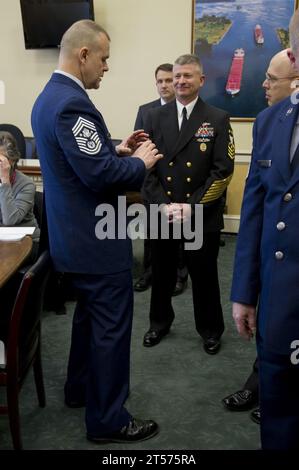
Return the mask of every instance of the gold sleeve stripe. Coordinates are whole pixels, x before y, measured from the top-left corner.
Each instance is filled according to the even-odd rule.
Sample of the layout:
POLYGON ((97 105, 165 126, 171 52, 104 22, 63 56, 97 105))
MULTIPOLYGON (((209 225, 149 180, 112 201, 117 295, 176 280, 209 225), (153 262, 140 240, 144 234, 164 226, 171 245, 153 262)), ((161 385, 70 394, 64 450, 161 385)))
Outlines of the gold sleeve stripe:
POLYGON ((205 203, 214 201, 218 199, 223 193, 230 182, 232 178, 232 173, 231 175, 224 179, 214 181, 203 197, 200 201, 200 203, 205 203))
POLYGON ((232 160, 234 160, 235 156, 235 145, 234 141, 233 132, 230 126, 229 128, 229 135, 228 152, 228 157, 232 160))
POLYGON ((234 144, 230 143, 228 145, 228 154, 229 158, 233 160, 235 157, 235 148, 234 144))

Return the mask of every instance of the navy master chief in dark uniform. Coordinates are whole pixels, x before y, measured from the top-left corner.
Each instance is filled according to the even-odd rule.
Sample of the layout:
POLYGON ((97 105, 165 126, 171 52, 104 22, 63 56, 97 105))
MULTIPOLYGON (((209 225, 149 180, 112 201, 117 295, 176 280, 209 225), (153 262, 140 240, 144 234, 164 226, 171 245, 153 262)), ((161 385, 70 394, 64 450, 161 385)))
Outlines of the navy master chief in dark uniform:
MULTIPOLYGON (((192 281, 193 302, 195 322, 197 331, 203 338, 205 351, 210 354, 216 354, 220 347, 220 339, 224 329, 223 315, 220 299, 217 265, 220 231, 223 227, 223 196, 232 176, 234 164, 234 143, 228 113, 204 103, 198 95, 200 89, 203 85, 204 79, 201 64, 197 56, 189 54, 178 57, 173 69, 176 100, 159 108, 149 111, 145 128, 149 133, 153 141, 165 157, 149 172, 144 185, 144 197, 152 204, 166 204, 165 209, 170 221, 179 218, 178 214, 191 213, 193 204, 203 204, 203 245, 201 249, 185 251, 188 270, 192 281)), ((174 312, 171 302, 171 296, 176 280, 176 264, 180 240, 151 239, 153 276, 150 310, 150 328, 144 336, 143 346, 154 346, 167 334, 174 319, 174 312)))
POLYGON ((133 303, 131 270, 132 260, 131 240, 126 239, 108 239, 100 240, 96 237, 95 228, 99 219, 94 212, 101 203, 109 204, 117 211, 118 196, 126 190, 138 190, 142 184, 146 169, 151 168, 161 156, 151 141, 139 142, 148 137, 142 132, 135 132, 117 148, 117 153, 126 153, 129 157, 118 158, 102 116, 90 100, 85 89, 98 88, 104 72, 108 71, 109 37, 105 30, 92 21, 84 20, 73 24, 63 35, 59 59, 59 67, 35 102, 32 113, 32 125, 40 158, 44 185, 50 249, 55 268, 60 271, 70 273, 78 294, 78 301, 74 315, 71 346, 65 390, 65 404, 75 407, 86 404, 86 423, 88 439, 97 442, 120 442, 144 440, 156 434, 159 428, 153 420, 135 420, 124 407, 129 388, 130 341, 133 303))

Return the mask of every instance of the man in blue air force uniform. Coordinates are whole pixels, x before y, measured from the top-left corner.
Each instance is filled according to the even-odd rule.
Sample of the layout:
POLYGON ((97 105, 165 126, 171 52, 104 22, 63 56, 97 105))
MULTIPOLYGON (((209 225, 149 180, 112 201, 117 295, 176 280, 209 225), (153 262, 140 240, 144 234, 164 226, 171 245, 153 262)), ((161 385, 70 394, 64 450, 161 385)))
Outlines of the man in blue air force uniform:
MULTIPOLYGON (((273 56, 268 66, 265 79, 262 85, 265 91, 265 97, 270 107, 289 96, 294 92, 295 79, 299 83, 299 74, 290 61, 288 55, 288 50, 286 49, 279 52, 273 56)), ((222 401, 225 407, 232 411, 239 411, 248 410, 256 405, 259 399, 258 358, 254 362, 252 371, 242 388, 222 399, 222 401)), ((259 407, 250 412, 250 416, 253 421, 260 424, 260 411, 259 407)))
POLYGON ((142 440, 153 436, 158 430, 156 423, 150 420, 135 420, 124 407, 129 388, 129 357, 133 301, 131 271, 132 260, 131 241, 127 239, 109 239, 100 240, 96 237, 95 228, 99 218, 94 214, 100 203, 109 203, 117 210, 118 197, 124 190, 138 190, 143 182, 146 169, 152 167, 161 156, 149 140, 142 142, 147 136, 142 132, 135 132, 116 149, 119 154, 126 154, 130 157, 118 158, 102 116, 90 100, 85 89, 98 88, 104 72, 108 71, 109 37, 103 28, 88 19, 73 24, 63 36, 59 59, 59 66, 36 101, 32 113, 32 125, 40 157, 44 185, 49 234, 50 250, 56 270, 72 273, 72 280, 78 292, 78 301, 74 316, 71 347, 65 391, 66 404, 74 407, 86 404, 86 417, 87 437, 94 442, 113 441, 121 442, 142 440))
MULTIPOLYGON (((262 448, 268 450, 285 450, 298 448, 299 436, 299 315, 299 180, 299 109, 296 103, 298 97, 292 96, 259 114, 254 125, 252 162, 246 184, 242 208, 240 229, 238 239, 232 288, 233 314, 238 330, 242 336, 249 339, 255 330, 257 308, 257 340, 259 363, 261 422, 261 436, 262 448)), ((299 14, 297 10, 290 27, 292 50, 288 53, 298 69, 299 57, 299 14)))

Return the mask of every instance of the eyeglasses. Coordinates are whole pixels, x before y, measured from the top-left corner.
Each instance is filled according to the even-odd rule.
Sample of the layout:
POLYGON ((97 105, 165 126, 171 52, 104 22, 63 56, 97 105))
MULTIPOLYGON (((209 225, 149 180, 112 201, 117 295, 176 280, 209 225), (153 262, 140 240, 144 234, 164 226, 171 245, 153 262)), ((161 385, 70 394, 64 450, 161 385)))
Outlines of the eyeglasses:
POLYGON ((294 76, 290 77, 273 77, 266 73, 265 76, 265 80, 267 80, 270 84, 274 84, 280 80, 284 80, 286 79, 290 80, 298 78, 294 76))

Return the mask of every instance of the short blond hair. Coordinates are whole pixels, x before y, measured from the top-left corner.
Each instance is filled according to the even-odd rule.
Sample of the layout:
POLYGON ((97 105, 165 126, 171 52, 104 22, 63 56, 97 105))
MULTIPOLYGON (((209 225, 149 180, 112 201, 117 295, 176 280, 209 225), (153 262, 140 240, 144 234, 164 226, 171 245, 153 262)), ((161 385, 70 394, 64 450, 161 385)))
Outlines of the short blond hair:
POLYGON ((203 67, 201 62, 198 56, 194 54, 185 54, 180 56, 175 60, 174 65, 187 65, 192 64, 197 65, 200 70, 200 73, 203 73, 203 67))
POLYGON ((68 55, 76 49, 79 49, 85 46, 91 48, 95 43, 97 38, 100 33, 104 34, 110 42, 110 38, 108 34, 105 29, 95 22, 91 20, 81 20, 72 24, 64 34, 61 41, 60 48, 61 54, 68 55))

